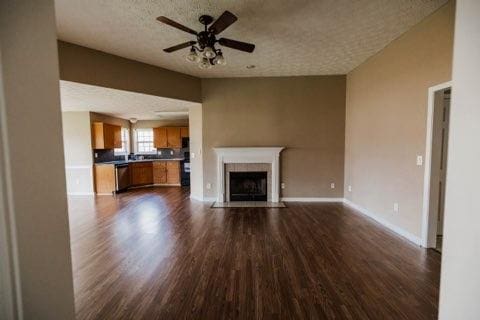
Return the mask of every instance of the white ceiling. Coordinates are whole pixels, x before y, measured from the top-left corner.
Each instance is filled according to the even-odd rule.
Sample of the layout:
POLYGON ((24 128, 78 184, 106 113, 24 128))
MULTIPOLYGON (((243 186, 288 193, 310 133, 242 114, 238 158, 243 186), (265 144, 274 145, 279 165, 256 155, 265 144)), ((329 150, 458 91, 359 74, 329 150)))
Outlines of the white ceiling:
POLYGON ((447 0, 246 0, 239 1, 173 0, 56 0, 57 25, 59 38, 66 41, 199 77, 283 76, 300 75, 344 74, 350 71, 428 15, 444 4, 447 0), (238 21, 222 33, 221 36, 256 44, 255 53, 249 54, 227 48, 223 49, 228 65, 215 67, 209 70, 203 70, 185 60, 188 48, 169 54, 161 49, 194 39, 191 35, 158 22, 154 18, 163 15, 196 30, 202 29, 197 17, 203 14, 209 14, 217 18, 226 9, 238 16, 238 21), (256 65, 255 69, 245 69, 250 64, 256 65))
POLYGON ((126 91, 107 88, 71 82, 62 80, 60 82, 62 111, 93 111, 125 119, 136 118, 140 120, 169 119, 183 119, 188 118, 188 111, 191 106, 200 105, 199 103, 185 101, 126 91), (157 114, 158 111, 162 113, 157 114))

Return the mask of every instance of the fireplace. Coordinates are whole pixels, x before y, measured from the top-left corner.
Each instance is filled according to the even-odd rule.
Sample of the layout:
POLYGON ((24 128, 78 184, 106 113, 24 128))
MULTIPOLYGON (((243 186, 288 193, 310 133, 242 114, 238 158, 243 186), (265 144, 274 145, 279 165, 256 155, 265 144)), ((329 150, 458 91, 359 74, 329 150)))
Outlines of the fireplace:
POLYGON ((215 150, 217 157, 217 190, 216 202, 221 203, 232 201, 230 198, 230 174, 234 172, 267 172, 266 187, 265 191, 267 195, 266 200, 268 202, 279 203, 279 167, 280 153, 284 147, 216 147, 215 150))
POLYGON ((229 188, 230 194, 230 201, 267 201, 267 171, 259 171, 255 172, 251 171, 246 171, 244 172, 229 172, 230 180, 229 188))

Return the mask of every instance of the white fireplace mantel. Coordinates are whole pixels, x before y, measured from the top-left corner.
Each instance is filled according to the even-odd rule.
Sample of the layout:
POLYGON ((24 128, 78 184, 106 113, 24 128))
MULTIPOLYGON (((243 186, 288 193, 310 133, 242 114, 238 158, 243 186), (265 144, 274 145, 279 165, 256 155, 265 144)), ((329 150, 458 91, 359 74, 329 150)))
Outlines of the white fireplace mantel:
POLYGON ((266 163, 271 164, 271 199, 272 202, 279 202, 279 161, 280 153, 285 147, 218 147, 214 149, 217 155, 217 202, 225 202, 225 163, 266 163))

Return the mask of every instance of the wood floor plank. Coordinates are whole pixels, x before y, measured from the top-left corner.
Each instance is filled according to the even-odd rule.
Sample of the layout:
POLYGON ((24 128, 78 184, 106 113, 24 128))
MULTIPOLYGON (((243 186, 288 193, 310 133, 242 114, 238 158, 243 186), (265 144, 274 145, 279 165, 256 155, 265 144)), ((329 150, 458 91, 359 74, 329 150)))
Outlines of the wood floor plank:
POLYGON ((289 203, 287 208, 212 208, 207 204, 189 199, 189 189, 174 187, 135 189, 115 196, 85 197, 69 197, 69 207, 72 253, 77 318, 81 320, 106 319, 437 319, 440 254, 432 250, 424 250, 391 232, 375 222, 339 203, 289 203))

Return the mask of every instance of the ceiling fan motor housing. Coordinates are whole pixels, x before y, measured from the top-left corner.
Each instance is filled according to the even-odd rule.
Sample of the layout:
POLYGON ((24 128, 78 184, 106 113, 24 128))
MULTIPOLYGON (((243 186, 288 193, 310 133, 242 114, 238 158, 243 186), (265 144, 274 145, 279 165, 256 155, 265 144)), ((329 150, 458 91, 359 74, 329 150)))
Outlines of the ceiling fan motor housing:
POLYGON ((207 15, 203 15, 199 17, 199 19, 200 23, 201 23, 206 26, 207 26, 213 22, 213 20, 214 20, 212 16, 207 15))
POLYGON ((206 47, 210 47, 213 48, 216 41, 215 35, 211 32, 207 31, 203 31, 197 34, 197 41, 199 45, 200 48, 203 49, 206 47))

